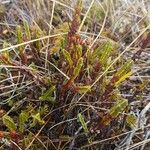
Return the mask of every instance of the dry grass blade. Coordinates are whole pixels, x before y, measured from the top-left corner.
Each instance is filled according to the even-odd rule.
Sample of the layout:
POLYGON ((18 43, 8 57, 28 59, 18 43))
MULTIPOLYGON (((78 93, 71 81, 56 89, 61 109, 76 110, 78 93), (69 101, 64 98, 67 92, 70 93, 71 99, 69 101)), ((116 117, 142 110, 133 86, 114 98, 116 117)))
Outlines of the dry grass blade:
MULTIPOLYGON (((132 132, 133 131, 128 131, 130 132, 124 132, 126 133, 119 134, 110 138, 104 139, 100 141, 93 141, 92 143, 82 147, 83 148, 87 148, 95 145, 98 144, 108 141, 113 140, 120 137, 128 134, 132 132)), ((148 125, 144 127, 145 129, 150 127, 150 125, 148 125)), ((137 128, 137 131, 141 129, 142 128, 137 128)))
POLYGON ((92 47, 98 39, 103 31, 103 30, 105 26, 106 21, 108 16, 108 7, 107 10, 105 14, 105 16, 101 29, 98 34, 97 36, 89 47, 89 48, 93 48, 92 47))
POLYGON ((19 47, 25 45, 38 41, 50 38, 53 38, 59 36, 65 35, 68 33, 58 33, 60 34, 50 35, 39 38, 35 39, 25 42, 15 45, 9 46, 11 47, 4 48, 0 50, 0 54, 2 52, 4 52, 8 50, 14 49, 19 47))
MULTIPOLYGON (((53 1, 52 11, 49 25, 50 26, 49 31, 49 35, 50 35, 52 27, 53 17, 54 17, 55 3, 57 2, 53 1)), ((45 61, 45 70, 47 68, 47 64, 48 54, 49 45, 46 50, 45 61)), ((47 46, 49 44, 49 40, 51 39, 48 38, 47 42, 47 46)))
POLYGON ((93 5, 95 1, 96 0, 92 0, 92 1, 89 7, 88 8, 88 9, 79 27, 78 32, 80 32, 82 28, 87 17, 89 12, 93 5))
POLYGON ((45 123, 34 137, 30 143, 29 144, 27 148, 25 148, 25 150, 29 150, 35 140, 39 135, 44 128, 47 123, 45 123))

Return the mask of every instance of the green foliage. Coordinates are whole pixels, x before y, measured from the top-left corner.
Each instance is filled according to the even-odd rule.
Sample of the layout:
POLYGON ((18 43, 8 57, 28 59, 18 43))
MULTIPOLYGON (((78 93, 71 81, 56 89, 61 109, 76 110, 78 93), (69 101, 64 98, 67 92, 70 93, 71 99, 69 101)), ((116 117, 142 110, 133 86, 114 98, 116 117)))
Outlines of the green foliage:
POLYGON ((109 113, 112 118, 116 118, 119 114, 123 112, 128 105, 128 100, 126 99, 122 99, 118 101, 117 102, 110 110, 109 113))
POLYGON ((78 61, 76 66, 74 70, 72 79, 76 79, 79 75, 80 72, 83 65, 83 58, 81 57, 78 61))
MULTIPOLYGON (((59 53, 60 49, 65 49, 66 42, 66 38, 65 40, 66 36, 62 36, 64 35, 57 37, 54 39, 54 46, 52 48, 52 53, 51 51, 52 54, 57 53, 59 53)), ((63 33, 64 32, 65 33, 69 31, 69 24, 67 22, 63 22, 65 23, 60 24, 57 29, 54 30, 55 35, 56 34, 63 33)))
POLYGON ((122 77, 124 76, 131 71, 131 68, 133 64, 133 61, 131 60, 129 61, 128 61, 119 69, 115 75, 115 76, 122 77))
POLYGON ((91 86, 85 85, 87 86, 78 86, 77 88, 80 94, 86 93, 87 91, 91 91, 91 86))
MULTIPOLYGON (((78 115, 78 118, 81 124, 85 134, 91 133, 90 132, 85 121, 84 117, 80 112, 78 115)), ((91 138, 88 138, 88 143, 92 143, 92 142, 91 138)))
POLYGON ((17 128, 16 124, 15 124, 13 119, 9 116, 8 115, 4 115, 2 119, 3 120, 3 124, 11 131, 15 131, 17 128))
POLYGON ((54 91, 56 90, 55 86, 51 86, 53 87, 50 87, 47 91, 42 94, 43 95, 38 98, 42 101, 47 101, 51 103, 51 104, 55 104, 55 100, 54 91))
POLYGON ((69 64, 70 67, 74 66, 73 65, 73 63, 70 53, 64 49, 62 51, 65 59, 66 59, 69 64))
POLYGON ((78 115, 78 118, 80 122, 85 133, 89 133, 89 131, 87 127, 86 123, 82 114, 80 112, 78 115))
MULTIPOLYGON (((4 40, 3 47, 4 48, 9 47, 9 43, 5 41, 4 40)), ((7 50, 7 52, 8 52, 8 51, 7 50)))
POLYGON ((132 114, 129 114, 126 119, 127 124, 132 128, 134 128, 136 126, 137 120, 136 116, 132 114))
MULTIPOLYGON (((34 26, 32 27, 33 33, 33 37, 36 39, 40 38, 41 36, 42 38, 43 33, 39 27, 38 26, 34 26)), ((35 42, 35 48, 36 46, 38 53, 39 51, 42 47, 42 42, 39 40, 35 42)))
POLYGON ((33 120, 32 124, 30 124, 30 127, 33 127, 37 125, 38 122, 40 125, 46 124, 45 123, 45 121, 41 119, 40 113, 38 113, 30 115, 32 116, 33 120))
MULTIPOLYGON (((24 43, 25 45, 19 47, 11 48, 10 51, 1 52, 0 57, 1 71, 0 92, 1 102, 4 98, 4 103, 1 107, 2 110, 9 111, 9 116, 5 114, 2 118, 3 123, 9 131, 15 131, 22 136, 17 143, 22 149, 26 149, 32 140, 31 149, 40 149, 48 145, 48 149, 65 149, 66 146, 74 144, 79 136, 84 134, 85 138, 83 142, 81 137, 81 142, 83 145, 96 140, 102 140, 105 136, 108 138, 113 138, 116 130, 116 134, 128 129, 136 126, 137 118, 131 113, 130 106, 130 101, 139 94, 138 100, 142 98, 147 93, 143 91, 149 84, 143 81, 138 87, 129 92, 134 95, 129 100, 124 93, 128 92, 122 83, 132 75, 132 67, 134 62, 131 59, 126 61, 124 57, 120 57, 120 59, 116 64, 114 61, 120 52, 118 49, 122 48, 116 37, 109 32, 109 28, 105 27, 110 23, 107 20, 100 38, 95 41, 92 46, 93 40, 96 36, 93 32, 97 33, 101 27, 101 21, 104 20, 105 12, 94 3, 83 25, 82 32, 78 32, 82 18, 87 10, 83 8, 82 14, 83 0, 78 0, 77 5, 72 12, 74 12, 70 22, 65 22, 69 20, 63 15, 62 11, 63 1, 61 0, 60 3, 54 2, 48 3, 47 8, 50 4, 52 10, 55 3, 55 8, 54 17, 49 14, 48 18, 53 17, 51 31, 48 26, 41 17, 39 24, 33 21, 29 22, 24 19, 16 27, 16 29, 11 28, 9 32, 8 39, 1 40, 1 44, 4 49, 12 45, 16 44, 24 43), (39 132, 40 125, 45 125, 43 130, 39 132), (82 129, 78 135, 75 134, 82 125, 82 129), (59 58, 56 60, 53 54, 58 54, 59 58), (53 36, 47 40, 47 33, 53 36), (96 134, 95 130, 99 130, 100 134, 96 134), (46 38, 43 40, 37 40, 42 37, 46 38), (24 42, 30 41, 27 46, 24 42), (103 32, 109 33, 105 36, 103 32), (90 23, 87 30, 87 23, 90 23), (19 49, 19 56, 16 50, 19 49), (78 112, 85 112, 83 115, 78 112), (87 128, 86 120, 89 123, 87 128), (10 39, 15 39, 12 43, 10 39), (125 126, 121 124, 126 122, 125 126), (111 63, 114 63, 108 68, 111 63), (12 96, 16 97, 13 100, 12 96), (78 116, 78 122, 76 119, 78 116)), ((44 6, 48 2, 38 1, 38 4, 44 6)), ((102 146, 103 149, 110 149, 106 146, 102 146)), ((102 3, 104 10, 106 4, 102 3)), ((129 79, 130 84, 134 85, 129 79)))
MULTIPOLYGON (((16 37, 17 35, 17 40, 18 44, 23 43, 23 31, 21 26, 19 25, 17 25, 16 30, 16 35, 17 33, 16 37)), ((19 49, 19 50, 23 51, 23 47, 24 48, 22 45, 19 49)))
POLYGON ((128 105, 128 100, 126 99, 121 99, 120 101, 119 99, 115 105, 111 107, 106 116, 103 117, 101 122, 102 122, 103 125, 109 125, 111 121, 119 116, 125 109, 128 105))
MULTIPOLYGON (((104 18, 104 12, 101 7, 97 7, 97 4, 95 3, 94 2, 93 6, 90 11, 89 15, 91 19, 95 20, 95 22, 99 22, 103 20, 102 19, 104 18)), ((87 20, 87 23, 90 23, 90 20, 87 20)))
POLYGON ((68 135, 63 135, 59 136, 59 139, 63 141, 64 141, 68 142, 66 141, 71 140, 74 139, 68 135))
POLYGON ((22 142, 25 148, 26 147, 30 144, 30 143, 32 140, 34 136, 34 134, 30 132, 27 137, 24 138, 22 142))
POLYGON ((133 65, 133 61, 131 60, 130 60, 126 62, 117 72, 114 76, 118 77, 118 80, 115 84, 115 86, 117 86, 123 81, 127 78, 129 78, 132 74, 132 73, 131 69, 133 65))
POLYGON ((81 45, 77 45, 76 48, 77 58, 81 58, 82 56, 82 49, 81 45))
POLYGON ((31 36, 29 22, 28 24, 27 20, 24 19, 23 21, 25 33, 27 40, 31 40, 31 36))
POLYGON ((24 132, 25 128, 24 129, 25 123, 29 118, 29 113, 25 111, 22 111, 19 116, 19 130, 22 134, 24 132))
POLYGON ((83 0, 77 0, 77 6, 78 6, 82 7, 83 3, 83 0))
POLYGON ((105 66, 106 66, 107 62, 108 62, 108 58, 109 58, 113 50, 112 44, 109 42, 105 42, 100 46, 100 50, 101 49, 99 58, 102 65, 105 66))

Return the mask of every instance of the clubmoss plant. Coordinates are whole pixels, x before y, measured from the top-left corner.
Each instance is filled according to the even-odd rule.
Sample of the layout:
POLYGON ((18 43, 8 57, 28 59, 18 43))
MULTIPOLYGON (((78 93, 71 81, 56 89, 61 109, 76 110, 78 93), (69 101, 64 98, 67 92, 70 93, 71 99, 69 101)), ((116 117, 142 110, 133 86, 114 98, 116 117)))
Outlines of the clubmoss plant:
MULTIPOLYGON (((141 81, 139 88, 132 89, 130 85, 135 85, 131 79, 135 72, 134 68, 136 64, 135 63, 142 53, 145 48, 149 46, 149 32, 146 37, 141 42, 139 50, 127 59, 119 53, 125 48, 109 32, 107 18, 111 20, 107 15, 106 7, 112 13, 111 5, 107 6, 107 3, 103 2, 100 9, 96 6, 101 2, 91 4, 91 10, 84 21, 86 15, 83 0, 78 0, 75 7, 70 10, 74 13, 70 21, 62 13, 61 7, 66 7, 62 1, 52 1, 49 5, 51 9, 55 6, 55 10, 54 14, 44 16, 42 21, 39 15, 36 23, 25 16, 21 18, 15 27, 12 27, 12 31, 3 43, 2 52, 0 52, 0 107, 0 140, 2 143, 1 147, 4 149, 9 147, 14 150, 21 149, 54 149, 58 150, 63 149, 87 149, 113 149, 118 148, 117 145, 121 145, 124 149, 127 144, 122 143, 126 139, 125 134, 138 126, 138 114, 134 112, 133 99, 136 97, 141 99, 139 92, 144 93, 148 85, 141 81), (51 29, 46 27, 44 24, 45 17, 53 16, 51 25, 51 29), (96 34, 90 34, 87 32, 100 30, 100 27, 104 29, 101 36, 96 34), (82 26, 89 36, 85 36, 85 32, 78 31, 82 26), (10 144, 6 144, 3 139, 6 139, 10 144), (88 23, 90 30, 86 29, 88 23), (100 25, 106 21, 106 25, 100 25), (101 143, 94 143, 101 140, 101 143), (10 38, 14 40, 10 43, 10 38), (15 48, 11 44, 16 44, 15 48), (46 36, 47 32, 51 35, 46 36), (108 34, 103 33, 106 31, 108 34), (45 60, 47 65, 45 66, 45 60)), ((47 2, 43 1, 38 1, 34 3, 39 8, 47 8, 47 2)), ((141 102, 144 106, 144 101, 136 101, 138 112, 141 102)), ((27 8, 30 6, 27 3, 27 8)), ((33 2, 30 0, 29 3, 33 2)))

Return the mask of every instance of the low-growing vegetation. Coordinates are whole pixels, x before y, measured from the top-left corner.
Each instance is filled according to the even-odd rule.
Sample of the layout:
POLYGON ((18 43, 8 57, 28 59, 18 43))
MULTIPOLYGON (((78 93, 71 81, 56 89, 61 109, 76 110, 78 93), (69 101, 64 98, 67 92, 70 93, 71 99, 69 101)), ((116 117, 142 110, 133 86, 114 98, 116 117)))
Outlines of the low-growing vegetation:
POLYGON ((76 1, 59 1, 51 0, 47 1, 41 0, 34 1, 30 0, 24 0, 20 2, 16 0, 7 6, 7 2, 1 2, 0 7, 0 32, 0 115, 0 137, 1 149, 23 150, 50 149, 58 150, 69 149, 88 149, 115 150, 136 149, 145 150, 150 147, 149 131, 150 127, 149 112, 150 107, 149 66, 150 28, 150 21, 140 16, 142 14, 136 14, 142 21, 136 22, 138 30, 133 33, 133 30, 128 31, 128 27, 132 28, 133 26, 128 16, 123 16, 125 20, 129 20, 128 24, 124 23, 122 28, 118 18, 118 26, 113 15, 116 8, 116 15, 119 3, 107 0, 103 2, 99 0, 84 1, 80 0, 76 1))

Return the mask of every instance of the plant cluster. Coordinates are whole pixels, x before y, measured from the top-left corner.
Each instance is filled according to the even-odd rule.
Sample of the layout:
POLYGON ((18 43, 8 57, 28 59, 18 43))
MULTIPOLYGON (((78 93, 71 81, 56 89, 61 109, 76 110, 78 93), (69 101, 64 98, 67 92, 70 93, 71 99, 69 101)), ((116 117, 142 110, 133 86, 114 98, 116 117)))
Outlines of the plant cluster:
MULTIPOLYGON (((64 149, 87 148, 91 146, 94 150, 98 147, 102 149, 115 149, 116 145, 121 143, 121 140, 125 138, 123 133, 136 128, 138 122, 138 118, 132 109, 132 104, 134 97, 140 91, 142 93, 148 84, 141 84, 140 88, 136 88, 133 92, 134 96, 129 98, 121 94, 128 89, 123 90, 123 88, 129 88, 124 84, 131 83, 130 77, 134 74, 132 69, 136 60, 140 57, 142 50, 140 50, 127 60, 122 55, 120 58, 120 45, 114 40, 110 38, 99 38, 95 41, 86 38, 80 34, 79 30, 81 23, 81 18, 84 19, 82 1, 78 0, 74 12, 73 18, 71 22, 63 22, 56 27, 52 32, 52 36, 46 36, 46 30, 36 24, 31 24, 24 18, 20 24, 14 29, 8 28, 2 31, 2 38, 5 39, 7 35, 9 38, 3 42, 0 54, 0 105, 0 114, 1 118, 0 123, 0 140, 3 148, 10 148, 14 150, 23 149, 64 149), (123 135, 119 137, 120 140, 108 140, 105 144, 101 143, 94 144, 95 141, 116 137, 119 133, 123 135), (121 58, 116 64, 114 60, 121 58), (10 37, 13 37, 13 42, 10 42, 10 37), (17 45, 15 48, 10 43, 17 45)), ((141 43, 141 49, 146 48, 149 43, 149 36, 148 33, 141 43)), ((105 18, 102 12, 100 19, 105 18)), ((89 16, 92 18, 94 9, 89 16)))

